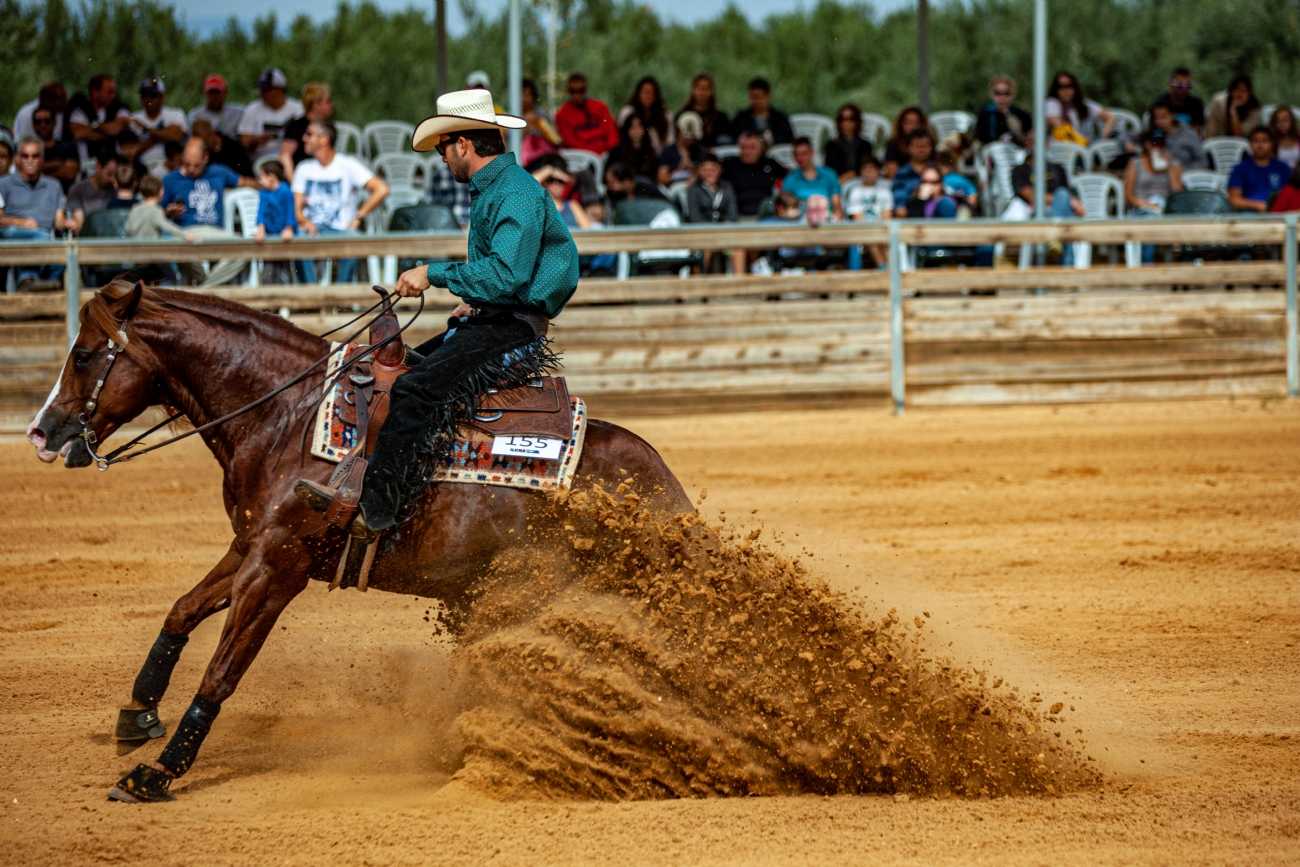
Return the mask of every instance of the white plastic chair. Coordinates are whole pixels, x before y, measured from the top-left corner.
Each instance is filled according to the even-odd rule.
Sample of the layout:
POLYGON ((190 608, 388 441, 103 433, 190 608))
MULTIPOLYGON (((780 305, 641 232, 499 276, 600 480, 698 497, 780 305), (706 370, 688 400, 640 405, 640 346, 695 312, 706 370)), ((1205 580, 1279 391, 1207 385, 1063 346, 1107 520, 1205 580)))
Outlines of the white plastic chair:
POLYGON ((401 121, 378 121, 366 125, 361 133, 366 153, 372 161, 383 155, 400 153, 409 149, 414 129, 414 125, 401 121))
POLYGON ((1133 112, 1119 108, 1106 108, 1115 117, 1114 134, 1118 135, 1128 133, 1136 135, 1143 129, 1141 118, 1133 112))
POLYGON ((1101 171, 1122 153, 1123 147, 1114 139, 1094 141, 1087 148, 1090 159, 1090 171, 1101 171))
POLYGON ((687 179, 682 179, 671 184, 668 188, 668 198, 672 202, 679 212, 684 217, 687 210, 687 192, 690 181, 687 179))
POLYGON ((1261 123, 1266 126, 1270 123, 1273 114, 1278 106, 1270 104, 1262 107, 1261 123))
POLYGON ((889 119, 881 115, 873 113, 862 113, 862 119, 863 125, 862 136, 872 141, 877 149, 883 148, 891 133, 892 125, 889 119))
POLYGON ((1182 178, 1184 189, 1190 191, 1202 191, 1225 192, 1227 177, 1215 171, 1190 169, 1183 171, 1182 178))
POLYGON ((1217 173, 1226 177, 1231 174, 1232 170, 1249 152, 1249 141, 1243 137, 1210 137, 1204 140, 1203 147, 1206 153, 1210 155, 1214 168, 1217 173))
POLYGON ((412 191, 421 194, 427 184, 425 176, 426 168, 425 160, 421 156, 409 153, 403 154, 389 154, 377 157, 372 164, 375 173, 382 176, 392 190, 412 191))
POLYGON ((767 156, 774 160, 788 170, 792 170, 797 167, 793 157, 793 149, 792 145, 786 144, 775 145, 768 149, 767 156))
POLYGON ((602 155, 583 149, 559 149, 559 154, 564 158, 570 174, 586 170, 591 172, 594 178, 598 192, 603 196, 605 192, 604 175, 604 168, 608 155, 602 155))
POLYGON ((815 153, 821 154, 824 143, 835 137, 836 133, 835 123, 833 119, 825 115, 813 113, 799 113, 790 115, 790 120, 795 137, 807 137, 812 141, 815 153))
MULTIPOLYGON (((1085 219, 1100 220, 1124 217, 1125 208, 1123 183, 1117 177, 1105 172, 1085 172, 1074 177, 1071 183, 1085 210, 1085 219)), ((1092 244, 1088 242, 1076 242, 1075 247, 1075 268, 1087 268, 1091 266, 1092 244)))
MULTIPOLYGON (((223 196, 223 226, 226 231, 235 234, 235 220, 237 214, 240 226, 239 235, 245 239, 252 239, 256 233, 259 204, 259 193, 249 188, 237 188, 226 191, 223 196)), ((250 261, 248 286, 259 287, 262 264, 261 260, 250 261)))
POLYGON ((740 150, 738 145, 716 145, 712 150, 713 154, 721 161, 733 157, 739 157, 740 150))
POLYGON ((279 161, 279 155, 277 154, 260 157, 254 163, 254 177, 260 176, 261 168, 267 163, 273 161, 279 161))
POLYGON ((976 119, 974 114, 964 111, 938 111, 929 116, 930 125, 941 145, 952 134, 969 132, 973 126, 976 119))
POLYGON ((981 198, 985 203, 986 213, 992 216, 1001 215, 1015 194, 1011 182, 1011 170, 1024 161, 1025 150, 1005 142, 993 142, 988 144, 981 150, 978 168, 981 184, 981 198))
POLYGON ((854 177, 843 183, 841 187, 841 199, 842 203, 846 203, 851 190, 861 186, 863 182, 860 178, 854 177))
POLYGON ((362 161, 367 161, 362 132, 361 128, 351 123, 339 121, 334 121, 337 132, 337 139, 335 147, 336 152, 350 155, 362 161))
POLYGON ((79 172, 77 177, 78 181, 87 179, 94 173, 97 167, 97 159, 89 159, 81 162, 79 172))
POLYGON ((1062 166, 1070 178, 1082 172, 1091 171, 1092 167, 1091 155, 1086 148, 1072 142, 1054 141, 1047 147, 1047 158, 1049 162, 1056 163, 1062 166))

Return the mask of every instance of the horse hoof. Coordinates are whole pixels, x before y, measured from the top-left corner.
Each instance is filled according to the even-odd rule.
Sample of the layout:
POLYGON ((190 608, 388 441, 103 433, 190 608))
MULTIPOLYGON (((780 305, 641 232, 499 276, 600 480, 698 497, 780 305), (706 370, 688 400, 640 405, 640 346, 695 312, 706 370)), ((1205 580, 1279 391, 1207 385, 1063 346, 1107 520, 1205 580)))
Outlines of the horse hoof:
POLYGON ((130 745, 129 752, 153 739, 162 738, 166 733, 166 728, 160 721, 156 707, 143 710, 120 709, 113 738, 119 743, 119 749, 123 746, 130 745))
POLYGON ((108 793, 108 799, 132 804, 174 801, 175 797, 170 793, 169 788, 173 779, 169 774, 144 764, 138 764, 134 770, 120 780, 108 793))

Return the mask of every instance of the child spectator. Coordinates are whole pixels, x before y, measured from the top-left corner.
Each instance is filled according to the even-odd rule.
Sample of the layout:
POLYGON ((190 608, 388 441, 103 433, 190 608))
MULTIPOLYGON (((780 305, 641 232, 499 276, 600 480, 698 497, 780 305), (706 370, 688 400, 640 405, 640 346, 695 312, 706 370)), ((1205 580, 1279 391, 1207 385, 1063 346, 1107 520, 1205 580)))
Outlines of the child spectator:
MULTIPOLYGON (((279 160, 269 160, 260 167, 258 179, 259 185, 259 203, 254 241, 260 243, 269 235, 278 235, 283 241, 291 241, 295 236, 297 226, 293 193, 287 181, 284 166, 279 160)), ((291 262, 268 260, 264 263, 262 281, 269 284, 293 283, 291 262)))
MULTIPOLYGON (((131 207, 125 227, 126 236, 133 239, 158 240, 164 236, 194 242, 198 240, 197 235, 168 220, 161 206, 162 182, 151 175, 145 175, 139 182, 140 201, 131 207)), ((164 264, 149 267, 156 272, 156 278, 149 274, 150 281, 173 286, 177 276, 174 265, 164 264)))
POLYGON ((1274 146, 1272 135, 1266 127, 1255 127, 1250 136, 1250 153, 1233 169, 1228 182, 1229 201, 1234 209, 1241 211, 1267 212, 1269 200, 1274 193, 1280 191, 1292 174, 1291 168, 1273 156, 1274 146))
POLYGON ((696 164, 705 151, 699 143, 703 135, 703 123, 699 115, 689 111, 683 113, 676 119, 677 131, 676 140, 662 149, 660 154, 657 180, 660 185, 667 186, 677 181, 688 180, 693 176, 696 164))
POLYGON ((978 203, 978 190, 972 181, 959 173, 957 169, 957 161, 951 151, 943 150, 937 156, 935 162, 941 173, 944 194, 974 210, 978 203))
POLYGON ((139 186, 140 200, 131 208, 126 225, 126 233, 129 238, 156 240, 166 236, 193 242, 198 239, 196 234, 187 232, 184 228, 167 219, 160 204, 162 193, 162 182, 151 175, 141 179, 139 186))
POLYGON ((136 183, 137 179, 135 166, 130 163, 122 163, 117 166, 115 174, 115 196, 109 200, 106 206, 106 210, 121 209, 131 210, 137 202, 136 189, 136 183))
MULTIPOLYGON (((849 220, 875 222, 887 219, 891 216, 895 206, 890 183, 882 177, 881 162, 875 156, 867 156, 861 162, 858 175, 862 183, 853 186, 845 196, 844 210, 849 220)), ((866 247, 878 267, 882 268, 887 266, 887 250, 885 245, 873 244, 866 247)), ((852 250, 849 260, 853 260, 852 250)))

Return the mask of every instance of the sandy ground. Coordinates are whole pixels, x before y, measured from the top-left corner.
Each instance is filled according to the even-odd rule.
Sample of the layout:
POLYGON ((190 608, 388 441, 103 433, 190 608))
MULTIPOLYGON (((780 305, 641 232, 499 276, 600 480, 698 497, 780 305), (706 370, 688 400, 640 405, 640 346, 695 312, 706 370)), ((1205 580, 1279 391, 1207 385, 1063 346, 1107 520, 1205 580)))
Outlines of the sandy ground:
MULTIPOLYGON (((428 605, 408 597, 311 587, 293 604, 235 697, 227 704, 175 803, 137 807, 105 802, 106 788, 159 744, 119 758, 107 734, 167 608, 217 560, 228 542, 215 462, 193 441, 104 474, 42 466, 21 442, 0 443, 0 840, 4 863, 345 864, 953 864, 1300 863, 1300 405, 1242 402, 924 411, 894 419, 877 409, 619 420, 656 444, 691 492, 708 487, 705 511, 764 523, 835 586, 862 589, 874 609, 927 610, 957 657, 1077 708, 1071 719, 1108 772, 1102 791, 1055 798, 902 801, 887 797, 816 797, 625 803, 489 802, 448 781, 455 767, 434 709, 446 684, 446 653, 423 618, 428 605)), ((220 616, 198 629, 178 667, 161 714, 172 727, 196 685, 220 628, 220 616)))

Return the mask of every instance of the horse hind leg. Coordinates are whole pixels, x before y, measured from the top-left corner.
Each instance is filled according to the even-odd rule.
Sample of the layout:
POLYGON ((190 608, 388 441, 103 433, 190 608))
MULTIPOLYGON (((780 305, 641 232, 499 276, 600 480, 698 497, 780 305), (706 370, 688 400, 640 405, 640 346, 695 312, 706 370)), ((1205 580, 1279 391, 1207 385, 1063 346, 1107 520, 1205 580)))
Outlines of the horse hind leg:
POLYGON ((120 710, 114 734, 119 755, 124 755, 165 734, 166 729, 159 719, 158 706, 168 687, 172 673, 190 633, 210 615, 224 609, 229 603, 232 578, 243 559, 233 545, 228 552, 201 582, 174 604, 134 683, 131 702, 120 710))

